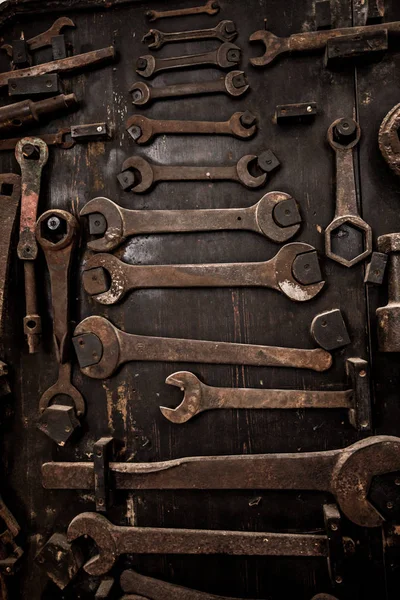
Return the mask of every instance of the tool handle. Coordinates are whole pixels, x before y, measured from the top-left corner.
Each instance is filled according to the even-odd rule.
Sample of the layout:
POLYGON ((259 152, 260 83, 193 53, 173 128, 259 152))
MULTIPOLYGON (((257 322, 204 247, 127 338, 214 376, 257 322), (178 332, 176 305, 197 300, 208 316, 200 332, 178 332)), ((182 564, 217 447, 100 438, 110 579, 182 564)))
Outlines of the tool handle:
POLYGON ((353 154, 353 148, 341 150, 336 150, 336 201, 335 218, 347 215, 358 215, 357 196, 355 180, 353 154))
POLYGON ((151 96, 153 99, 160 98, 165 98, 181 96, 199 95, 205 93, 211 93, 226 92, 225 77, 211 81, 187 83, 174 84, 162 87, 155 87, 151 88, 151 96))
POLYGON ((167 165, 156 165, 152 165, 154 176, 154 181, 201 181, 227 180, 240 181, 238 175, 236 165, 215 167, 187 166, 174 167, 167 165))
POLYGON ((211 409, 225 408, 240 409, 277 409, 342 408, 352 408, 352 396, 353 390, 335 391, 296 390, 262 389, 230 388, 217 388, 209 386, 203 386, 202 391, 202 395, 204 410, 211 409))

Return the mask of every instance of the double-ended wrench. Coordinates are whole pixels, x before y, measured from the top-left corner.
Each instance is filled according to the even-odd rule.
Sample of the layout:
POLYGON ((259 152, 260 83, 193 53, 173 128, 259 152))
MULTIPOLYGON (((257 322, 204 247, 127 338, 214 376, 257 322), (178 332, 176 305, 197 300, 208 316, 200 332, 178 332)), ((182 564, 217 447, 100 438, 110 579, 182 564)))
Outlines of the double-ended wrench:
POLYGON ((148 49, 155 50, 162 48, 165 44, 184 41, 193 41, 213 39, 223 42, 232 42, 238 35, 234 22, 230 20, 223 20, 214 27, 212 28, 196 30, 173 32, 165 32, 155 29, 150 29, 148 33, 142 38, 142 42, 148 44, 148 49))
POLYGON ((178 17, 195 15, 202 14, 207 14, 211 16, 217 14, 220 9, 218 2, 214 0, 208 0, 205 5, 195 7, 167 10, 164 11, 150 10, 146 12, 146 16, 150 22, 162 18, 178 17))

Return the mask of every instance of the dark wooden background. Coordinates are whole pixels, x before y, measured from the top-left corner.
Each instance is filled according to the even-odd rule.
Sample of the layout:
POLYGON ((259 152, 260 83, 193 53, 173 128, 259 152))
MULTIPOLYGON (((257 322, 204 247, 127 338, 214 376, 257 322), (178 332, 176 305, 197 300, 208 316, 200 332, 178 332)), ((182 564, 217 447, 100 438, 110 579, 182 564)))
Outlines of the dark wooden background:
MULTIPOLYGON (((158 21, 153 26, 169 31, 213 26, 222 19, 232 19, 238 27, 243 67, 251 84, 251 92, 237 100, 221 95, 159 101, 142 110, 134 108, 127 88, 139 78, 135 73, 135 59, 148 51, 140 40, 149 28, 144 12, 149 8, 166 8, 170 2, 84 2, 51 0, 46 2, 5 3, 1 34, 8 43, 24 31, 26 39, 48 28, 61 13, 73 18, 77 29, 65 31, 75 54, 115 44, 120 58, 116 64, 63 79, 81 102, 80 111, 29 132, 39 134, 69 124, 109 121, 114 131, 113 141, 76 145, 71 151, 52 148, 43 179, 40 212, 54 206, 78 213, 88 200, 101 194, 130 209, 172 209, 245 207, 254 204, 266 191, 279 190, 292 194, 300 204, 304 222, 296 239, 310 243, 323 254, 323 230, 334 216, 334 154, 325 141, 328 127, 337 117, 355 116, 363 129, 358 162, 363 217, 372 225, 375 236, 400 229, 399 196, 400 184, 379 155, 377 135, 381 119, 399 99, 400 54, 392 52, 373 65, 336 72, 324 68, 322 54, 285 56, 266 69, 252 69, 248 60, 262 49, 248 43, 249 34, 265 26, 280 37, 316 28, 312 0, 221 0, 219 15, 158 21), (249 191, 234 183, 161 183, 145 196, 122 192, 115 177, 125 159, 135 153, 161 164, 234 164, 241 155, 259 152, 270 147, 283 164, 262 190, 249 191), (235 111, 248 109, 259 117, 259 132, 250 142, 223 137, 159 137, 147 147, 137 147, 125 131, 124 120, 136 111, 153 118, 225 120, 235 111), (319 114, 313 123, 278 127, 272 120, 276 104, 317 101, 319 114)), ((340 307, 350 330, 352 345, 335 352, 333 368, 322 374, 292 369, 156 363, 129 363, 110 379, 101 382, 84 377, 76 365, 73 380, 86 399, 87 415, 79 441, 60 449, 36 429, 39 396, 56 380, 57 366, 52 348, 48 280, 43 260, 38 270, 41 309, 44 323, 44 351, 34 356, 28 355, 22 329, 24 304, 22 268, 14 255, 4 358, 10 364, 13 395, 3 400, 3 496, 22 526, 21 543, 25 550, 21 570, 12 583, 12 598, 91 598, 97 582, 83 573, 69 591, 60 592, 33 562, 34 555, 54 531, 64 532, 70 520, 81 511, 95 510, 92 493, 43 490, 40 479, 41 463, 50 460, 90 460, 94 442, 103 435, 113 435, 118 442, 120 461, 158 461, 186 456, 323 450, 344 447, 361 437, 349 424, 345 410, 219 411, 205 413, 184 425, 171 425, 160 413, 159 404, 174 406, 181 400, 181 391, 164 384, 165 377, 177 370, 192 370, 209 385, 342 390, 345 385, 345 358, 357 356, 373 361, 374 432, 397 435, 400 417, 398 356, 377 353, 374 316, 376 307, 386 303, 386 287, 365 291, 363 264, 349 269, 322 258, 327 287, 314 301, 296 304, 270 289, 219 289, 143 290, 132 293, 120 304, 108 309, 88 299, 81 288, 79 269, 76 265, 71 317, 75 323, 92 314, 103 315, 125 331, 142 334, 310 348, 314 346, 308 329, 314 316, 322 311, 340 307)), ((118 493, 108 516, 112 522, 127 525, 270 531, 311 532, 323 530, 322 505, 329 495, 303 492, 220 492, 163 491, 132 494, 118 493)), ((331 590, 324 559, 154 556, 122 557, 114 573, 131 564, 142 573, 215 594, 274 600, 290 598, 309 600, 314 593, 331 590)), ((131 264, 201 263, 269 260, 280 247, 251 232, 211 233, 137 236, 116 253, 131 264)), ((396 564, 383 559, 380 531, 363 531, 346 522, 344 531, 361 541, 350 597, 356 599, 397 598, 396 564)), ((214 69, 162 74, 154 80, 155 86, 220 77, 214 69)), ((335 27, 355 25, 360 17, 351 0, 332 0, 335 27)), ((215 42, 167 45, 158 55, 169 56, 215 48, 215 42)), ((12 152, 0 155, 1 172, 19 171, 12 152)), ((400 5, 394 0, 386 0, 386 21, 400 19, 400 5)), ((39 61, 51 60, 51 48, 36 53, 39 61)), ((85 234, 84 230, 78 261, 85 261, 85 234)), ((0 71, 9 69, 6 56, 0 53, 0 71)), ((176 0, 174 7, 201 4, 176 0)), ((3 91, 1 104, 10 102, 3 91)))

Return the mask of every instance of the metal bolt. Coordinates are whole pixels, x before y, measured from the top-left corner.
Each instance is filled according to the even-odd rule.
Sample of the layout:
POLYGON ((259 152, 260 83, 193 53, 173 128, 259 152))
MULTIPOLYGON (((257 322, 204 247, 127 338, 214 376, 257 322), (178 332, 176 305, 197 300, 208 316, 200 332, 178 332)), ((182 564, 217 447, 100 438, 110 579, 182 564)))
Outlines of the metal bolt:
POLYGON ((307 105, 307 109, 306 109, 308 113, 312 113, 313 109, 313 107, 309 105, 308 107, 307 105))
POLYGON ((52 231, 54 231, 58 229, 61 223, 61 222, 60 218, 54 215, 48 219, 47 224, 48 228, 52 231))
POLYGON ((227 56, 228 60, 234 62, 238 62, 240 59, 240 51, 233 49, 232 49, 228 51, 227 56))
POLYGON ((143 94, 141 90, 137 89, 132 92, 132 96, 133 102, 138 102, 142 100, 143 96, 143 94))
POLYGON ((343 582, 343 578, 339 575, 337 577, 336 575, 335 581, 337 584, 341 584, 343 582))
POLYGON ((394 505, 392 501, 387 502, 387 505, 386 505, 388 509, 393 509, 394 505))
POLYGON ((395 484, 396 486, 400 486, 400 478, 396 478, 395 480, 395 484))
POLYGON ((338 529, 338 527, 336 523, 332 523, 331 526, 330 525, 332 531, 337 531, 338 529))
POLYGON ((142 131, 140 127, 136 125, 133 125, 127 130, 130 135, 134 141, 135 141, 141 137, 142 133, 142 131))
POLYGON ((51 88, 53 84, 51 80, 47 80, 46 82, 46 86, 47 88, 51 88))
POLYGON ((363 378, 364 377, 365 377, 367 373, 366 374, 366 370, 362 370, 359 372, 359 376, 363 378))
POLYGON ((241 88, 247 85, 247 81, 244 75, 242 74, 238 75, 237 75, 232 78, 232 82, 233 86, 237 89, 241 88))
POLYGON ((97 128, 97 132, 100 133, 103 131, 103 126, 98 126, 97 128))
POLYGON ((225 25, 225 31, 228 33, 233 33, 235 30, 235 25, 232 21, 228 21, 225 25))
POLYGON ((23 146, 22 150, 24 158, 28 159, 29 160, 36 160, 38 159, 40 155, 40 151, 38 147, 32 144, 28 143, 23 146))
POLYGON ((147 60, 144 58, 139 58, 137 61, 136 66, 138 70, 142 70, 146 69, 147 65, 147 60))
POLYGON ((246 111, 241 115, 240 120, 242 126, 246 127, 250 127, 254 125, 256 121, 256 117, 249 111, 246 111))

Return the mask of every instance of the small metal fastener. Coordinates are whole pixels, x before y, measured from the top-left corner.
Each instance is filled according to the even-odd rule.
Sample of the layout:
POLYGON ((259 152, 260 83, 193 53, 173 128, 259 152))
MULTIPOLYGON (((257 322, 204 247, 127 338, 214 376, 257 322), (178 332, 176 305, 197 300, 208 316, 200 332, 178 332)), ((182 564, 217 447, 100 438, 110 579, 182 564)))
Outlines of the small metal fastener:
POLYGON ((56 216, 54 216, 56 215, 52 216, 48 219, 47 224, 48 228, 52 231, 54 231, 58 229, 61 223, 60 219, 56 216))

